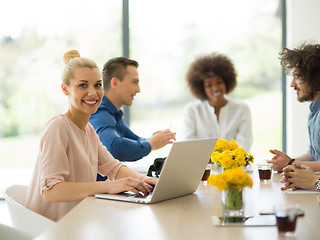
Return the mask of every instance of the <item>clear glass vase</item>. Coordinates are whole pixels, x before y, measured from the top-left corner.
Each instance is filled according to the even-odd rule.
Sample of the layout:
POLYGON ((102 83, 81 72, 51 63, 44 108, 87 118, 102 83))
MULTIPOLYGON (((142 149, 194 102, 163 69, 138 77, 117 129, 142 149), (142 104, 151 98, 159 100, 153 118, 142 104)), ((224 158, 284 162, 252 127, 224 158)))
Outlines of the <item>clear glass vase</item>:
POLYGON ((234 188, 227 188, 221 192, 221 198, 223 210, 223 215, 226 216, 243 216, 244 212, 244 203, 243 190, 234 188))

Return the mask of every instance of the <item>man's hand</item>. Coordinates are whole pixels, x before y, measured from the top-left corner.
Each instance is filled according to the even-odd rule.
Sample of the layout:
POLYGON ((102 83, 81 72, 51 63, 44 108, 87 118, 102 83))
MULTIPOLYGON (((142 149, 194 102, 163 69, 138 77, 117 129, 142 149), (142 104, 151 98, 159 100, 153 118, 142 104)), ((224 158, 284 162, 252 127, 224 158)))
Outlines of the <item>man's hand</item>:
POLYGON ((284 190, 292 188, 292 190, 296 190, 297 188, 306 189, 314 189, 315 187, 315 183, 319 178, 319 176, 316 176, 310 167, 295 163, 292 165, 287 166, 283 169, 282 178, 282 182, 286 183, 285 184, 285 186, 280 189, 284 190))
POLYGON ((150 139, 147 141, 150 143, 151 147, 152 150, 156 150, 161 148, 169 144, 174 143, 172 142, 176 140, 176 133, 171 132, 168 128, 167 130, 158 131, 154 133, 150 139))
POLYGON ((271 160, 267 160, 267 162, 273 164, 273 169, 277 171, 282 171, 283 168, 287 166, 291 159, 288 155, 278 150, 271 150, 269 151, 275 155, 271 160))

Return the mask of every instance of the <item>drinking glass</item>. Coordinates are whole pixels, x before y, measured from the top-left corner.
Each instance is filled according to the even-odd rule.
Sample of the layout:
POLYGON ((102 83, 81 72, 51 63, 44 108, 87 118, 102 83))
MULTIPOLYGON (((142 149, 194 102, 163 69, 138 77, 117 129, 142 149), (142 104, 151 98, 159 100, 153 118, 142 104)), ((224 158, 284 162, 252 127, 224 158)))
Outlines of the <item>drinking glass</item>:
POLYGON ((278 232, 280 237, 294 237, 295 235, 296 224, 297 218, 299 214, 300 206, 298 205, 280 205, 275 207, 275 213, 277 224, 278 232))
POLYGON ((272 170, 272 166, 274 165, 266 163, 265 163, 261 163, 257 165, 258 167, 259 179, 265 183, 269 183, 271 182, 272 170))

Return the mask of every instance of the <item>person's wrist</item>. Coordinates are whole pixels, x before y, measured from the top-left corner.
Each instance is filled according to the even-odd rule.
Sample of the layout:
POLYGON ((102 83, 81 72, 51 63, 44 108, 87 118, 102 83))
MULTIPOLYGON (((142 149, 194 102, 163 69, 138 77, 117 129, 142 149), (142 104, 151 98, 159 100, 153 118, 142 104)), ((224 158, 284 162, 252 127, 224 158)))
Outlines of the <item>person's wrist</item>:
POLYGON ((154 149, 153 143, 150 138, 147 142, 150 144, 151 150, 155 150, 154 149))
POLYGON ((288 165, 292 165, 295 160, 293 157, 288 163, 288 165))

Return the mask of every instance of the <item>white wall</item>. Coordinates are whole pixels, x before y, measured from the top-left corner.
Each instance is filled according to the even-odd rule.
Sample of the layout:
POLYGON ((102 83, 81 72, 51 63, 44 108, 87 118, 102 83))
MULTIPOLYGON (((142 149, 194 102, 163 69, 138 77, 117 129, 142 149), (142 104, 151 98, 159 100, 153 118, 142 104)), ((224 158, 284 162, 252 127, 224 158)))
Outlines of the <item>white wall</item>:
MULTIPOLYGON (((320 43, 320 33, 319 29, 320 17, 319 10, 320 12, 320 0, 286 0, 287 6, 287 47, 291 48, 295 47, 305 40, 315 40, 320 43)), ((309 140, 307 126, 307 122, 310 103, 301 103, 296 100, 296 94, 290 86, 291 79, 287 77, 287 154, 292 157, 295 157, 308 151, 309 140)))

